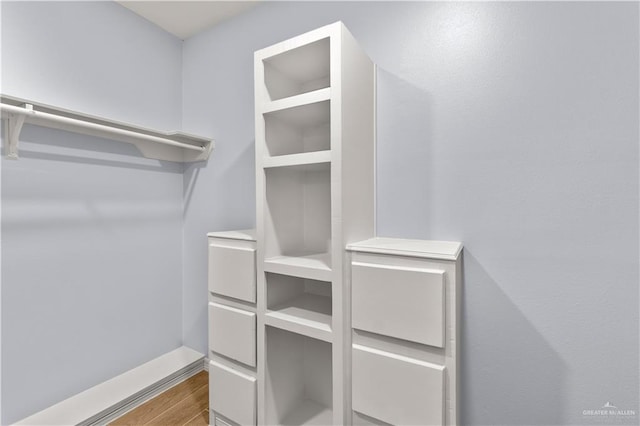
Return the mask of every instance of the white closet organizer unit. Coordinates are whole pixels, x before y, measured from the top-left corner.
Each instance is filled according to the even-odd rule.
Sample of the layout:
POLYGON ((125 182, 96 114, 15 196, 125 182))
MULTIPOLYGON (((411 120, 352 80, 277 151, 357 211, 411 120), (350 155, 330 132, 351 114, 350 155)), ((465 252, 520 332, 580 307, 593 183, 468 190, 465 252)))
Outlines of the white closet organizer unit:
POLYGON ((459 344, 459 318, 461 262, 462 244, 455 242, 429 241, 386 238, 375 238, 346 246, 351 255, 352 327, 352 403, 354 424, 439 425, 457 425, 457 375, 459 344))
POLYGON ((144 157, 168 161, 183 162, 193 162, 207 160, 214 147, 214 142, 210 139, 182 132, 162 132, 106 118, 95 116, 5 95, 0 95, 0 109, 2 113, 2 118, 7 120, 5 140, 5 155, 10 159, 18 159, 18 144, 21 131, 24 124, 31 124, 43 127, 58 129, 132 144, 136 146, 144 157))
POLYGON ((374 101, 375 67, 343 24, 338 22, 255 52, 256 184, 257 203, 258 425, 347 424, 349 416, 348 348, 345 344, 349 326, 349 297, 345 282, 345 244, 374 236, 374 180, 375 118, 374 101))
POLYGON ((209 271, 208 285, 209 315, 209 375, 210 425, 255 424, 257 419, 257 375, 256 328, 257 324, 256 303, 256 252, 255 231, 251 230, 214 232, 208 234, 209 271))
POLYGON ((234 231, 209 234, 209 335, 211 425, 316 425, 385 424, 456 425, 457 325, 461 247, 460 243, 374 238, 375 67, 340 21, 264 49, 255 53, 256 185, 257 232, 234 231))

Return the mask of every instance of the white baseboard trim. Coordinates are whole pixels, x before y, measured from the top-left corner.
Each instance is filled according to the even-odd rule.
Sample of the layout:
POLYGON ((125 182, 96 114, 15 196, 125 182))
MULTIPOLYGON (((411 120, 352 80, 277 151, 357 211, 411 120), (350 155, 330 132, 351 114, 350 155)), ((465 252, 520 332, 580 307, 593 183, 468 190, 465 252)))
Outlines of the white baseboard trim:
POLYGON ((91 388, 24 419, 20 421, 15 425, 77 425, 81 426, 98 425, 104 425, 117 418, 178 383, 190 377, 204 369, 204 355, 189 348, 183 346, 91 388))
POLYGON ((204 370, 208 372, 209 370, 209 364, 210 360, 207 356, 205 359, 204 357, 204 370))

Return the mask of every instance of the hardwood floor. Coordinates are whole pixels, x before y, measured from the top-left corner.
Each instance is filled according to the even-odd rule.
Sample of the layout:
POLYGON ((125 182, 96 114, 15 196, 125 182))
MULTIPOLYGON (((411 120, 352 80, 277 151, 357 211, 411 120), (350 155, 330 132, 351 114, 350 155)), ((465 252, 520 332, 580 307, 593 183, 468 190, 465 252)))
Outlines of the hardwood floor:
POLYGON ((166 426, 201 426, 208 425, 209 416, 208 397, 208 374, 205 370, 180 383, 119 418, 110 424, 114 426, 137 426, 141 425, 166 426))

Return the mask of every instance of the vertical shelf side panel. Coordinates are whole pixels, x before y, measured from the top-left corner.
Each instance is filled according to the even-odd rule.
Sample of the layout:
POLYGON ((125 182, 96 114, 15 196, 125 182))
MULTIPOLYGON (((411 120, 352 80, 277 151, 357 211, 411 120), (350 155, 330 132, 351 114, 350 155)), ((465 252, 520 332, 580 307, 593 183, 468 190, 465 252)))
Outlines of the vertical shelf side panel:
POLYGON ((256 263, 256 297, 257 319, 256 341, 257 357, 257 424, 266 424, 266 383, 265 366, 266 360, 265 353, 266 349, 265 340, 266 287, 266 281, 264 269, 265 237, 266 190, 265 183, 265 171, 262 164, 266 153, 266 143, 265 120, 261 111, 268 98, 264 76, 264 65, 260 56, 257 52, 254 56, 254 82, 255 98, 254 102, 255 114, 255 135, 256 217, 256 240, 257 244, 256 263))
POLYGON ((462 311, 461 306, 462 276, 463 253, 455 263, 455 265, 447 275, 448 283, 447 308, 447 324, 446 337, 447 341, 446 358, 446 365, 448 373, 448 385, 446 398, 447 410, 446 415, 447 425, 458 425, 459 407, 458 403, 459 399, 460 379, 459 371, 460 363, 460 353, 461 335, 460 318, 462 311))
POLYGON ((332 347, 333 407, 333 425, 346 424, 345 400, 349 397, 344 391, 345 384, 344 363, 344 331, 343 327, 344 309, 344 290, 343 259, 344 245, 342 241, 343 227, 342 183, 343 179, 343 131, 342 94, 344 87, 342 72, 343 65, 342 36, 342 23, 334 27, 334 31, 330 39, 330 78, 332 86, 331 97, 331 128, 330 132, 332 152, 331 175, 331 199, 332 203, 331 214, 332 238, 332 303, 333 307, 332 316, 333 343, 332 347))
POLYGON ((341 76, 342 80, 341 91, 341 121, 343 145, 341 146, 342 164, 342 202, 343 234, 342 249, 350 243, 371 238, 375 235, 374 213, 375 209, 375 190, 374 183, 375 175, 375 66, 346 28, 342 27, 342 35, 341 76))
POLYGON ((342 403, 341 418, 336 417, 336 424, 352 424, 351 393, 351 309, 350 264, 345 248, 346 244, 374 237, 375 231, 375 66, 348 30, 343 25, 341 29, 340 76, 340 117, 336 120, 340 122, 341 139, 340 148, 340 191, 338 195, 341 208, 341 232, 338 244, 340 248, 334 257, 334 262, 340 262, 341 285, 339 290, 340 316, 334 316, 334 330, 340 330, 341 340, 336 352, 335 364, 341 366, 340 371, 342 378, 340 392, 342 403))

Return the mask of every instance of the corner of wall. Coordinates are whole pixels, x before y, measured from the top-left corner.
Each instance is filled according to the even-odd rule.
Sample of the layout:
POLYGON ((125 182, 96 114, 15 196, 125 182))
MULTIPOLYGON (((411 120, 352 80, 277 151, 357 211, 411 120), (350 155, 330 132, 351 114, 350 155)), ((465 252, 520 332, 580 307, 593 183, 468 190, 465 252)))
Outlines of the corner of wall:
MULTIPOLYGON (((181 265, 181 311, 180 315, 181 321, 180 327, 181 331, 181 343, 185 345, 185 319, 184 315, 185 309, 185 287, 186 281, 185 266, 185 228, 186 206, 186 172, 188 167, 188 163, 182 163, 182 212, 181 265)), ((184 100, 185 96, 184 83, 184 56, 185 40, 180 40, 180 68, 179 83, 180 91, 179 120, 180 130, 185 131, 184 112, 184 100)))

